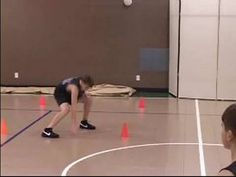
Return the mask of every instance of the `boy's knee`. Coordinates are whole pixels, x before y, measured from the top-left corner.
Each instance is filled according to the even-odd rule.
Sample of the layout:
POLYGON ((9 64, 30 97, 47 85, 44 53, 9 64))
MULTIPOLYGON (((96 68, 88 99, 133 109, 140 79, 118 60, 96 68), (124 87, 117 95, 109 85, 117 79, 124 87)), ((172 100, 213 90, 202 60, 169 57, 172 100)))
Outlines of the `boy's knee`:
POLYGON ((92 102, 92 97, 90 96, 85 96, 85 103, 91 104, 92 102))
POLYGON ((70 108, 67 104, 65 107, 64 105, 61 109, 61 110, 64 114, 68 114, 70 110, 70 108))

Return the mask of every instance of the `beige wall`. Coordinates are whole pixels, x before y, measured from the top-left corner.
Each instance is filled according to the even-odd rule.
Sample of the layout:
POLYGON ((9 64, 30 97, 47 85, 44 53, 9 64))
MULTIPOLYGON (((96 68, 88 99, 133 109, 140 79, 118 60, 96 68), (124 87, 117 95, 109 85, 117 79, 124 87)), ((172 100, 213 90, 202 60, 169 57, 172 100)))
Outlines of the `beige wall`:
POLYGON ((179 40, 179 10, 180 4, 179 0, 171 0, 170 3, 170 40, 169 45, 170 50, 169 67, 169 92, 174 95, 177 95, 178 89, 177 91, 178 73, 178 50, 179 44, 178 46, 179 40))
POLYGON ((217 40, 218 28, 218 0, 182 0, 181 26, 180 43, 180 54, 179 91, 179 97, 192 97, 197 98, 212 99, 216 98, 216 88, 217 48, 218 38, 217 40))
POLYGON ((218 82, 217 95, 219 99, 232 99, 236 100, 236 1, 234 0, 221 0, 221 10, 220 29, 220 33, 219 38, 220 36, 219 55, 218 82))
MULTIPOLYGON (((184 98, 220 99, 227 100, 236 100, 236 68, 235 70, 236 62, 236 52, 235 48, 236 44, 236 0, 182 0, 181 7, 180 40, 180 57, 178 60, 176 52, 178 46, 175 41, 176 37, 173 31, 170 31, 171 38, 170 47, 170 74, 169 85, 174 88, 169 89, 174 94, 184 98), (178 68, 178 61, 179 63, 179 78, 176 72, 178 68), (176 83, 179 79, 179 88, 176 83), (179 93, 175 92, 179 89, 179 93)), ((174 24, 171 24, 169 28, 173 28, 174 24)), ((179 7, 175 7, 177 12, 179 7)), ((172 14, 169 18, 173 19, 172 14)), ((170 10, 170 14, 174 9, 170 10)))

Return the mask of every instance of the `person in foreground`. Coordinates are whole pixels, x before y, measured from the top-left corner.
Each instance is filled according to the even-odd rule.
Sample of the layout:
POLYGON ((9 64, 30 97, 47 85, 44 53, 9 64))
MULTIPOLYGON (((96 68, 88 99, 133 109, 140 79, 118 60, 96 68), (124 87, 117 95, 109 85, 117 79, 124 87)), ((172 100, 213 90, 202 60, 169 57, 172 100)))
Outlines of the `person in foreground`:
POLYGON ((219 172, 219 176, 236 176, 236 104, 233 104, 227 108, 223 114, 222 119, 222 136, 223 144, 225 148, 230 150, 231 152, 232 163, 227 167, 223 169, 219 172))
POLYGON ((53 132, 53 128, 64 118, 68 115, 69 112, 71 112, 72 123, 71 130, 73 134, 76 134, 78 130, 79 125, 77 121, 77 117, 76 112, 77 103, 81 101, 82 102, 84 103, 84 108, 83 119, 80 124, 80 128, 83 129, 93 130, 97 128, 96 127, 88 123, 88 117, 90 110, 92 102, 91 97, 85 92, 94 85, 94 81, 91 77, 86 75, 87 76, 66 79, 59 83, 54 92, 54 96, 57 103, 60 108, 60 112, 59 112, 54 116, 49 124, 43 131, 41 135, 42 137, 51 138, 59 138, 59 135, 53 132))

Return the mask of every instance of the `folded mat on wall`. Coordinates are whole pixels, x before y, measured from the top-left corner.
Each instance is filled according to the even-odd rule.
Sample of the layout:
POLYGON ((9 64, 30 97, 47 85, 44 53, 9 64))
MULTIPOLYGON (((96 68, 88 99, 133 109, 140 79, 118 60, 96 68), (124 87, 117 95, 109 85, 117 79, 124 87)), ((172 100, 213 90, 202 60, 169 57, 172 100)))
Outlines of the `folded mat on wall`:
MULTIPOLYGON (((92 96, 111 97, 127 97, 132 96, 132 94, 136 92, 136 90, 130 87, 120 85, 104 84, 99 84, 101 85, 96 85, 88 91, 92 96)), ((6 94, 53 94, 54 92, 55 87, 1 87, 1 93, 6 94)))

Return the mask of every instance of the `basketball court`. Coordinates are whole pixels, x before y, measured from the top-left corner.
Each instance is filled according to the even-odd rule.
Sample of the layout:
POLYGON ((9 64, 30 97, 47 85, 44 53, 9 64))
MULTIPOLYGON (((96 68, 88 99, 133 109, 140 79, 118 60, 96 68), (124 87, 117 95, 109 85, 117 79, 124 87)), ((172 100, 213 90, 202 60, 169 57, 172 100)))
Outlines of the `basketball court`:
MULTIPOLYGON (((1 153, 1 171, 2 175, 118 175, 205 175, 214 175, 230 161, 229 153, 221 146, 221 115, 226 107, 233 102, 195 100, 168 98, 144 98, 145 102, 144 108, 139 108, 139 104, 140 98, 94 98, 90 119, 98 128, 94 131, 80 130, 77 136, 71 135, 69 130, 70 126, 70 117, 67 118, 54 130, 60 134, 61 138, 56 140, 45 139, 40 136, 42 130, 48 123, 50 119, 58 110, 57 106, 52 96, 46 96, 46 105, 44 108, 40 107, 40 95, 2 95, 1 104, 1 117, 7 121, 8 134, 2 142, 1 153), (122 129, 125 123, 128 125, 128 138, 122 138, 122 129)), ((78 112, 81 117, 82 106, 80 104, 78 112)))

